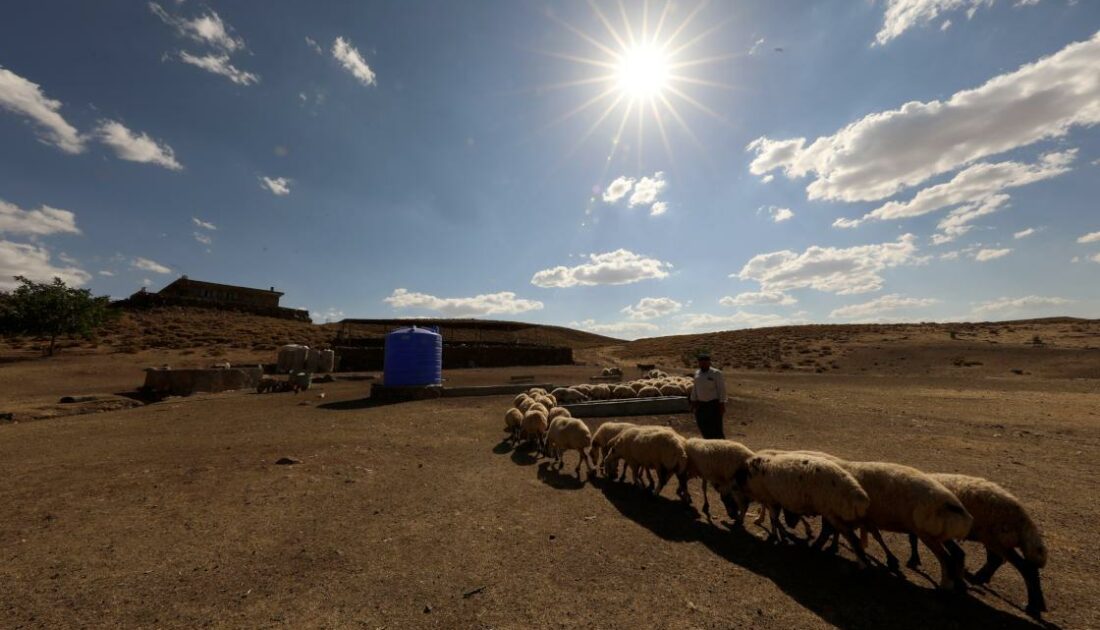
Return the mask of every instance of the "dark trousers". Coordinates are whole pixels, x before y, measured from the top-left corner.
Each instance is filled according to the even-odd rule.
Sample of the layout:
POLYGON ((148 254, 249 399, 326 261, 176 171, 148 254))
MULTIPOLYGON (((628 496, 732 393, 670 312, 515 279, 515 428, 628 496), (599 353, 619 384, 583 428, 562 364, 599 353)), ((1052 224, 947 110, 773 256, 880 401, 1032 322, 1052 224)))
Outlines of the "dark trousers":
POLYGON ((724 433, 723 422, 719 400, 696 403, 695 417, 700 433, 704 439, 725 439, 724 433))

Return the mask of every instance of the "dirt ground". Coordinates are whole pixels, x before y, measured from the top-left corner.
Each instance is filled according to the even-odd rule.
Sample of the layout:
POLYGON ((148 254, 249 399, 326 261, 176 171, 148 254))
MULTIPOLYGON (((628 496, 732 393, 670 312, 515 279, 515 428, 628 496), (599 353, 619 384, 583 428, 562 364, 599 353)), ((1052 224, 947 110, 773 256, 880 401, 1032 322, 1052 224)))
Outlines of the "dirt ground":
MULTIPOLYGON (((893 576, 880 569, 858 572, 847 550, 838 557, 764 543, 762 530, 731 531, 717 500, 713 522, 675 500, 671 487, 659 499, 602 479, 577 481, 572 453, 563 472, 503 443, 502 417, 511 397, 444 399, 378 406, 365 401, 370 381, 338 381, 303 395, 236 393, 201 395, 136 408, 0 425, 0 503, 0 627, 159 627, 730 628, 1011 628, 1036 626, 1020 611, 1025 595, 1021 578, 1006 565, 987 589, 972 589, 967 597, 941 595, 933 590, 934 558, 925 553, 925 571, 893 576)), ((814 448, 852 459, 888 459, 928 470, 977 474, 999 482, 1025 501, 1044 532, 1051 556, 1043 577, 1053 628, 1100 628, 1100 551, 1096 499, 1100 474, 1100 400, 1097 379, 947 371, 943 374, 768 372, 731 370, 727 435, 754 448, 814 448)), ((63 368, 30 362, 0 364, 0 387, 32 401, 66 392, 115 391, 122 383, 92 357, 71 356, 63 368)), ((451 384, 500 383, 519 370, 559 384, 581 381, 592 367, 452 371, 451 384)), ((680 415, 635 418, 695 434, 690 417, 680 415)), ((165 357, 126 355, 115 368, 131 363, 165 357)), ((972 569, 981 562, 981 550, 967 544, 972 569)), ((887 535, 897 554, 906 550, 903 537, 887 535)), ((698 482, 692 483, 696 508, 702 502, 698 482)))

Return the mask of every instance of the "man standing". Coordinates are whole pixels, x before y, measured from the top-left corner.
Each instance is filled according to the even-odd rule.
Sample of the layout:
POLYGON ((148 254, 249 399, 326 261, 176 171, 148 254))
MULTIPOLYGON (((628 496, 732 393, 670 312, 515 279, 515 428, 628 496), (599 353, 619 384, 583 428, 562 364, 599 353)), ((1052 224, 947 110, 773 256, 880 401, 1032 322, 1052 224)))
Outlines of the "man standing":
POLYGON ((700 433, 704 439, 724 439, 723 419, 725 414, 726 390, 723 375, 719 370, 711 368, 709 351, 700 351, 697 356, 699 368, 694 375, 694 384, 689 398, 700 433))

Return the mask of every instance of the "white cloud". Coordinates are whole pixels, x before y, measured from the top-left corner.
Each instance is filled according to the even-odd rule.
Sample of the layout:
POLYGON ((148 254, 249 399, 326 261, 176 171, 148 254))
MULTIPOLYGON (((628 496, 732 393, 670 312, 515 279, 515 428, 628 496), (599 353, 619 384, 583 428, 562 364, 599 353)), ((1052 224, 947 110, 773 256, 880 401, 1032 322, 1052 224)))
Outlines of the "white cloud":
POLYGON ((1089 260, 1093 262, 1100 263, 1100 252, 1089 257, 1089 260))
POLYGON ((760 37, 754 41, 748 52, 749 55, 754 55, 758 53, 766 41, 764 37, 760 37))
POLYGON ((1079 237, 1076 242, 1080 244, 1085 244, 1089 243, 1100 242, 1100 230, 1095 232, 1088 233, 1079 237))
POLYGON ((938 257, 942 260, 957 260, 960 255, 960 251, 950 251, 942 254, 938 257))
POLYGON ((653 323, 634 321, 624 321, 608 323, 598 323, 593 319, 587 319, 582 321, 574 321, 569 323, 569 327, 579 329, 598 334, 623 337, 633 339, 641 336, 646 333, 653 333, 658 331, 659 327, 653 323))
POLYGON ((226 24, 216 12, 210 10, 196 17, 189 19, 171 14, 158 4, 150 1, 149 6, 151 11, 165 23, 175 28, 179 35, 191 39, 196 42, 214 47, 230 53, 244 48, 244 40, 231 34, 232 29, 226 24))
POLYGON ((641 299, 636 305, 629 305, 623 308, 620 312, 626 315, 632 320, 648 320, 669 315, 680 311, 683 305, 679 302, 670 298, 665 297, 655 298, 646 297, 641 299))
POLYGON ((156 164, 172 170, 182 170, 182 166, 176 159, 172 148, 165 144, 161 144, 146 134, 135 135, 132 131, 117 121, 102 120, 96 129, 96 134, 100 141, 112 148, 119 159, 136 162, 156 164))
POLYGON ((331 50, 333 57, 363 85, 368 86, 376 84, 376 74, 368 65, 355 47, 342 37, 336 37, 331 50))
POLYGON ((666 213, 668 208, 668 202, 659 201, 654 203, 651 207, 650 216, 658 216, 662 215, 666 213))
POLYGON ((623 198, 626 194, 630 192, 634 185, 635 179, 624 176, 620 176, 613 181, 602 194, 602 198, 605 203, 613 204, 623 198))
POLYGON ((323 50, 317 41, 310 37, 306 35, 305 40, 306 44, 317 54, 323 54, 323 50))
MULTIPOLYGON (((965 8, 967 19, 971 18, 979 7, 992 5, 996 0, 886 0, 882 27, 875 37, 874 45, 884 45, 913 27, 926 25, 935 21, 940 15, 965 8)), ((1016 0, 1014 7, 1036 5, 1039 0, 1016 0)), ((941 31, 950 27, 951 19, 945 19, 940 27, 941 31)))
POLYGON ((812 246, 801 253, 784 250, 753 256, 735 276, 743 280, 756 280, 764 291, 782 291, 801 288, 810 288, 842 295, 864 293, 881 289, 884 281, 880 273, 888 268, 917 262, 915 236, 906 233, 893 242, 844 248, 812 246))
POLYGON ((794 217, 794 212, 789 209, 775 206, 769 206, 758 208, 758 214, 762 211, 766 211, 775 223, 786 221, 794 217))
POLYGON ((193 55, 185 51, 181 51, 178 56, 182 62, 195 66, 212 73, 226 77, 234 83, 240 85, 251 85, 259 82, 260 77, 253 73, 242 70, 233 65, 228 55, 211 53, 200 55, 193 55))
POLYGON ((1094 71, 1100 63, 1100 32, 1087 41, 1069 44, 1059 52, 1011 72, 993 78, 977 88, 958 92, 945 101, 910 102, 897 109, 870 114, 829 136, 822 136, 808 145, 805 138, 778 140, 761 137, 747 145, 755 154, 749 171, 758 176, 780 168, 790 179, 815 175, 806 190, 810 199, 872 201, 889 197, 902 189, 984 158, 1047 139, 1065 136, 1071 128, 1100 123, 1100 75, 1094 71))
POLYGON ((514 314, 543 309, 543 303, 535 300, 519 299, 514 292, 500 292, 492 294, 483 294, 472 297, 458 298, 443 298, 421 293, 410 292, 403 288, 399 288, 383 301, 395 308, 414 308, 435 311, 451 317, 481 316, 503 314, 514 314))
POLYGON ((937 304, 939 300, 931 298, 915 298, 905 297, 900 294, 888 294, 863 303, 848 305, 833 310, 830 314, 829 318, 837 318, 852 319, 856 318, 865 319, 901 311, 923 308, 937 304))
POLYGON ((1010 198, 1007 194, 994 195, 976 203, 959 207, 953 210, 936 225, 942 232, 932 235, 933 244, 939 245, 949 242, 968 232, 974 227, 972 223, 979 218, 996 212, 1006 205, 1010 198))
POLYGON ((261 187, 266 189, 277 196, 284 196, 290 194, 290 185, 292 180, 282 177, 272 178, 265 176, 260 176, 261 187))
POLYGON ((731 307, 737 306, 760 305, 779 305, 783 306, 797 304, 797 299, 790 295, 781 291, 776 290, 774 291, 748 292, 743 292, 735 296, 728 296, 722 297, 719 301, 719 305, 731 307))
POLYGON ((1022 239, 1030 236, 1034 234, 1037 230, 1030 227, 1023 230, 1014 233, 1013 236, 1016 240, 1022 239))
POLYGON ((213 223, 205 221, 196 217, 192 217, 193 223, 197 226, 204 229, 214 231, 218 229, 213 223))
POLYGON ((136 257, 131 260, 131 266, 136 269, 162 274, 166 274, 171 273, 171 269, 154 261, 153 260, 141 257, 136 257))
POLYGON ((740 310, 730 315, 717 315, 706 313, 685 314, 680 320, 681 327, 685 330, 708 332, 712 331, 790 325, 806 323, 806 319, 788 317, 780 315, 752 313, 740 310))
POLYGON ((1006 256, 1013 251, 1011 248, 1006 248, 994 249, 984 248, 977 251, 974 255, 974 259, 979 262, 985 262, 1006 256))
POLYGON ((51 281, 54 277, 58 277, 71 286, 82 286, 92 277, 85 271, 75 266, 58 267, 52 263, 50 252, 43 246, 0 240, 0 290, 10 290, 17 286, 13 277, 19 275, 41 282, 51 281))
POLYGON ((62 233, 73 234, 79 234, 81 230, 76 226, 74 213, 44 205, 35 210, 24 210, 13 204, 0 199, 0 233, 20 234, 38 236, 62 233))
POLYGON ((590 261, 573 267, 560 266, 536 272, 530 283, 543 288, 599 285, 613 285, 628 284, 648 279, 666 278, 669 274, 670 263, 647 257, 622 249, 610 252, 588 255, 590 261))
POLYGON ((41 129, 43 133, 41 140, 71 154, 81 153, 84 149, 84 141, 77 130, 60 115, 61 102, 47 97, 43 94, 40 86, 0 66, 0 108, 33 120, 41 129))
POLYGON ((213 241, 211 236, 203 232, 195 231, 193 234, 194 239, 201 244, 208 246, 212 245, 213 241))
POLYGON ((1017 315, 1028 313, 1034 314, 1045 309, 1048 310, 1053 307, 1060 307, 1072 303, 1072 300, 1059 297, 1047 297, 1031 295, 1025 297, 1015 298, 1003 297, 993 300, 976 303, 971 310, 973 314, 981 316, 994 316, 1017 315))
POLYGON ((329 309, 320 312, 310 311, 310 317, 314 323, 328 323, 341 321, 346 317, 345 312, 334 307, 330 307, 329 309))
POLYGON ((657 201, 659 196, 667 186, 664 173, 658 170, 652 177, 641 177, 634 185, 634 191, 629 200, 629 206, 633 207, 652 204, 657 201))
POLYGON ((111 271, 107 270, 101 270, 97 272, 97 275, 105 277, 114 277, 115 273, 111 271))

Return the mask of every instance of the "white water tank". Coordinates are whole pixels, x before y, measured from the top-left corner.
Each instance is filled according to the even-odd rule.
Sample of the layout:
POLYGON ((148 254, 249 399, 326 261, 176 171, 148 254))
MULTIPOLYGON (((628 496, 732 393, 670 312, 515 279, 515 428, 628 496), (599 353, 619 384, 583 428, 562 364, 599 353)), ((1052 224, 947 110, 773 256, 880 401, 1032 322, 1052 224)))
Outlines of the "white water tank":
POLYGON ((280 373, 297 372, 305 369, 309 356, 310 350, 307 346, 295 344, 290 344, 280 347, 277 356, 277 371, 280 373))

